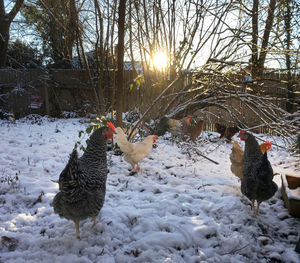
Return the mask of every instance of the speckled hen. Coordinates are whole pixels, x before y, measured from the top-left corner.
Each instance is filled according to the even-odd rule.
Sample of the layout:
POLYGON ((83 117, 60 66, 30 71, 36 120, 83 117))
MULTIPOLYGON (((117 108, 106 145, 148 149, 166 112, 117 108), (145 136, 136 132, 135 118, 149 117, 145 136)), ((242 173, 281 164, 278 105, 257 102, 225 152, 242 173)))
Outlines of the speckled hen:
POLYGON ((65 168, 64 168, 59 177, 59 191, 54 198, 53 202, 54 212, 62 217, 75 222, 76 232, 76 237, 80 240, 79 225, 80 221, 91 217, 94 223, 93 226, 97 223, 96 218, 100 211, 104 203, 106 188, 106 181, 108 172, 107 165, 107 139, 113 138, 114 128, 110 122, 108 127, 102 127, 96 130, 90 137, 84 154, 79 159, 76 149, 74 149, 65 168))

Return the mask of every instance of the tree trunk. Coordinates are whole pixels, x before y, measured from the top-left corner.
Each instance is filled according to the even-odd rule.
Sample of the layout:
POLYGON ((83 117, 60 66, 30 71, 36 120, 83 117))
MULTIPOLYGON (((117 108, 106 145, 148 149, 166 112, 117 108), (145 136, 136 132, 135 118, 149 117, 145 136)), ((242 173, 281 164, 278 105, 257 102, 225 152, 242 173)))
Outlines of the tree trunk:
POLYGON ((267 53, 268 53, 268 46, 270 33, 273 25, 275 9, 276 5, 276 0, 270 0, 270 3, 268 9, 268 14, 265 27, 264 33, 261 46, 260 53, 258 61, 258 75, 261 76, 262 76, 264 68, 264 65, 267 53))
POLYGON ((69 5, 69 17, 68 28, 68 32, 66 32, 66 44, 67 52, 65 60, 68 67, 68 68, 72 68, 73 49, 75 41, 76 41, 76 33, 78 26, 78 14, 76 6, 75 0, 70 0, 69 5))
POLYGON ((7 52, 8 47, 9 35, 10 26, 14 18, 20 10, 23 4, 24 0, 16 0, 15 4, 11 10, 8 14, 5 13, 5 9, 4 0, 0 0, 0 68, 2 68, 6 66, 7 52))
POLYGON ((5 21, 1 21, 0 19, 0 68, 2 68, 6 67, 7 53, 9 36, 9 32, 10 24, 5 21))
POLYGON ((104 88, 104 81, 105 77, 104 66, 104 58, 106 54, 105 55, 104 48, 104 33, 103 20, 103 16, 102 11, 98 2, 98 0, 94 0, 95 8, 96 24, 97 36, 97 40, 95 45, 96 55, 97 67, 98 73, 97 88, 100 106, 101 113, 104 114, 105 112, 104 88), (99 30, 98 27, 98 18, 99 20, 99 30))
POLYGON ((251 68, 253 80, 262 77, 263 73, 266 56, 268 52, 269 37, 273 25, 275 8, 276 8, 276 0, 270 0, 268 8, 268 13, 264 31, 264 34, 262 39, 262 43, 259 52, 258 43, 258 18, 259 0, 253 0, 252 19, 252 46, 251 50, 252 54, 251 59, 251 68))
POLYGON ((256 78, 258 65, 257 66, 258 60, 258 10, 259 0, 255 0, 253 1, 252 16, 252 42, 251 53, 252 51, 251 58, 251 71, 254 79, 255 76, 256 78))
POLYGON ((117 65, 118 69, 117 76, 117 87, 116 100, 117 122, 117 126, 122 126, 122 122, 123 102, 123 81, 124 77, 123 73, 124 61, 124 39, 125 27, 124 29, 125 21, 125 16, 126 0, 120 0, 118 14, 119 12, 118 25, 118 44, 117 65))
POLYGON ((290 53, 291 33, 291 17, 290 0, 286 0, 286 4, 285 23, 286 45, 286 58, 287 78, 287 94, 286 109, 288 112, 292 112, 293 108, 293 100, 294 96, 292 79, 291 74, 291 60, 290 53))

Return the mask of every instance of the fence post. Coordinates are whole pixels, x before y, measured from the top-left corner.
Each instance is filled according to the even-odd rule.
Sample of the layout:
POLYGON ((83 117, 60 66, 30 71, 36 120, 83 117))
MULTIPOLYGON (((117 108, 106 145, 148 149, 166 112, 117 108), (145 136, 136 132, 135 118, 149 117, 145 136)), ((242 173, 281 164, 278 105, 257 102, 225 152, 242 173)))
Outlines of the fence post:
POLYGON ((50 115, 49 99, 48 89, 47 85, 44 86, 45 96, 45 100, 46 114, 49 115, 50 115))

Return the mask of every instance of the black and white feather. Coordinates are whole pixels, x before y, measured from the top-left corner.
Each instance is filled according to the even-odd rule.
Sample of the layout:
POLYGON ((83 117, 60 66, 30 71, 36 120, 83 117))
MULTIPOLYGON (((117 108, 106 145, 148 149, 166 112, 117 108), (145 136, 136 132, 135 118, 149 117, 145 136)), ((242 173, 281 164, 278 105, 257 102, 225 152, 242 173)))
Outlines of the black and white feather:
POLYGON ((89 217, 95 217, 99 214, 104 202, 106 190, 106 183, 108 170, 107 167, 106 139, 102 136, 105 129, 110 129, 107 127, 102 127, 94 132, 91 136, 84 154, 79 159, 76 149, 74 149, 70 156, 69 160, 59 177, 59 191, 54 198, 53 202, 54 212, 67 219, 75 221, 83 220, 89 217))

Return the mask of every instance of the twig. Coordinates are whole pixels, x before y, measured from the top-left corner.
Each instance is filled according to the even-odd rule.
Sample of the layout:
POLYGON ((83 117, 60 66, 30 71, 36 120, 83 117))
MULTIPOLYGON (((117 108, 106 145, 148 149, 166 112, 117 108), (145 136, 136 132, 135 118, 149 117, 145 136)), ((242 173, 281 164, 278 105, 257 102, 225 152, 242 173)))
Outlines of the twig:
POLYGON ((195 152, 199 155, 214 163, 218 165, 219 165, 219 163, 202 154, 203 153, 199 152, 199 150, 195 149, 195 152))
POLYGON ((31 207, 35 206, 37 203, 41 203, 42 201, 42 196, 44 196, 44 192, 42 190, 40 194, 38 197, 31 205, 31 207))
POLYGON ((177 99, 178 101, 179 95, 180 97, 182 95, 182 91, 190 89, 192 87, 196 86, 196 84, 195 83, 191 83, 187 85, 182 88, 181 91, 176 94, 175 95, 171 101, 164 110, 163 113, 164 116, 170 109, 174 104, 177 99))
POLYGON ((161 93, 153 102, 150 106, 145 112, 142 116, 137 122, 133 128, 131 132, 128 137, 128 141, 132 135, 133 131, 136 129, 139 124, 149 112, 160 99, 177 81, 181 78, 181 75, 179 75, 176 79, 169 84, 161 93))
POLYGON ((269 238, 271 241, 272 239, 273 244, 274 243, 274 239, 268 235, 264 234, 259 234, 259 236, 261 236, 269 238))
POLYGON ((251 244, 248 244, 240 248, 232 250, 232 251, 222 254, 222 255, 226 255, 235 253, 249 246, 251 244))
POLYGON ((222 63, 233 66, 237 64, 247 64, 250 62, 242 61, 229 61, 221 60, 213 58, 211 58, 207 61, 210 62, 215 62, 222 63))
POLYGON ((41 0, 40 2, 42 6, 46 9, 47 13, 51 16, 58 25, 66 31, 68 30, 65 28, 65 27, 57 18, 48 6, 41 0))
MULTIPOLYGON (((287 149, 287 148, 274 143, 272 143, 272 145, 278 147, 278 148, 287 149)), ((265 140, 258 137, 253 134, 252 134, 255 138, 261 141, 265 142, 265 140)), ((250 130, 256 128, 254 127, 250 128, 245 130, 250 130)))

